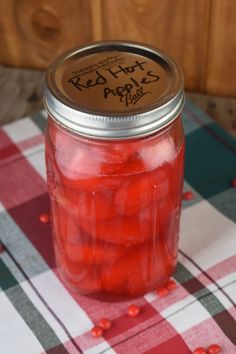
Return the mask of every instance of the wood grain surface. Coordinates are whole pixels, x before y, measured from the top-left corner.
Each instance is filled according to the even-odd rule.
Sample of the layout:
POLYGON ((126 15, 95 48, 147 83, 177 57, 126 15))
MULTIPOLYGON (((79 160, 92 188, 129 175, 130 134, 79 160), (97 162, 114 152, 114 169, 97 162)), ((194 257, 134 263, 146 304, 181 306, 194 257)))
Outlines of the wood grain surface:
POLYGON ((68 49, 77 46, 85 42, 93 40, 93 33, 91 23, 92 22, 90 1, 76 0, 19 0, 1 0, 0 25, 1 30, 0 35, 1 50, 0 51, 0 63, 8 65, 29 68, 45 68, 54 57, 68 49))
MULTIPOLYGON (((0 66, 0 85, 1 89, 0 100, 0 125, 6 124, 19 119, 22 117, 36 113, 43 108, 43 104, 42 99, 43 91, 44 71, 7 68, 0 66)), ((236 137, 236 99, 232 99, 206 95, 193 93, 186 95, 201 107, 217 122, 230 133, 236 137)))
POLYGON ((209 44, 207 70, 206 92, 211 93, 217 93, 220 95, 236 96, 236 0, 212 0, 211 15, 210 38, 209 44))
POLYGON ((101 0, 1 0, 0 25, 0 63, 11 66, 29 68, 46 68, 50 62, 59 54, 68 49, 93 40, 116 39, 140 41, 154 46, 161 49, 170 55, 182 66, 185 77, 185 86, 188 90, 236 97, 236 32, 235 28, 236 0, 101 0))
POLYGON ((204 91, 205 83, 205 66, 207 55, 207 31, 209 19, 209 0, 180 0, 176 1, 170 0, 162 1, 144 0, 131 0, 133 1, 121 0, 115 2, 104 0, 102 9, 103 19, 103 37, 107 39, 126 39, 140 41, 150 44, 166 52, 174 58, 182 67, 184 72, 187 89, 204 91))

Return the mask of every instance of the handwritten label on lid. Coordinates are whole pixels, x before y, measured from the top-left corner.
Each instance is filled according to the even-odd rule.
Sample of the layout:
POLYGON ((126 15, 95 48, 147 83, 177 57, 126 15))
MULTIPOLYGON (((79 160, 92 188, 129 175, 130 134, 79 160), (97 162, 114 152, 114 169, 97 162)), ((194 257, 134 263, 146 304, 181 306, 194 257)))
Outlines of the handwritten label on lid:
POLYGON ((61 88, 64 95, 81 109, 103 113, 114 114, 124 112, 134 112, 145 109, 153 105, 168 92, 171 82, 171 78, 168 72, 158 63, 147 57, 127 52, 112 51, 110 52, 101 52, 82 57, 72 63, 67 68, 63 75, 61 83, 61 88))

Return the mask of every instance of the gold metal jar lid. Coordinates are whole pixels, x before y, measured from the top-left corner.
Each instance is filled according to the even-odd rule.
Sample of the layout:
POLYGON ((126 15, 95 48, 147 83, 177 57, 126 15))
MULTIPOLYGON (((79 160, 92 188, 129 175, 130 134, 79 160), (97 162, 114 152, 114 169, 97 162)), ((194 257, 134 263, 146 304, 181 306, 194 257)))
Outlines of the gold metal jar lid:
POLYGON ((184 103, 183 77, 182 72, 175 62, 162 52, 151 47, 131 42, 109 41, 107 42, 96 42, 67 52, 52 63, 47 72, 44 99, 46 108, 51 116, 59 123, 69 129, 84 135, 105 139, 125 139, 137 136, 147 135, 160 129, 172 122, 182 111, 184 103))

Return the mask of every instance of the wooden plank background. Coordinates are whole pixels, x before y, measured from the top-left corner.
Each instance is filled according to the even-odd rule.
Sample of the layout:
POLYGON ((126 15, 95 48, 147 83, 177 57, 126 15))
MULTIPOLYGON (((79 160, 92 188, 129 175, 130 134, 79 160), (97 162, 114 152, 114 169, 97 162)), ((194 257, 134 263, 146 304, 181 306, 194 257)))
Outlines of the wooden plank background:
POLYGON ((168 53, 182 66, 185 76, 186 89, 194 91, 236 97, 236 32, 235 28, 236 0, 93 0, 1 0, 0 25, 0 63, 11 66, 29 68, 46 68, 51 60, 63 51, 73 47, 93 40, 112 39, 134 40, 150 44, 168 53))
POLYGON ((207 71, 206 92, 211 93, 216 93, 220 95, 230 95, 236 97, 236 0, 213 0, 211 10, 211 23, 209 35, 210 36, 208 61, 207 66, 207 71))

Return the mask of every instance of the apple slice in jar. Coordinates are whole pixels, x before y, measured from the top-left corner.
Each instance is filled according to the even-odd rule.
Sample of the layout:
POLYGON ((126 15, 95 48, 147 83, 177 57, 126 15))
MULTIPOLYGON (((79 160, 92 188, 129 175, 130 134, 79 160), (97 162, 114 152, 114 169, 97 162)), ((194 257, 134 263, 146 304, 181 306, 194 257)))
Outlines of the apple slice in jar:
POLYGON ((123 293, 128 295, 137 296, 144 293, 148 288, 156 286, 167 281, 173 268, 173 264, 167 264, 165 256, 165 250, 161 242, 163 242, 157 238, 155 241, 146 243, 146 242, 141 245, 132 247, 129 250, 129 254, 116 262, 117 263, 104 265, 101 269, 101 277, 103 289, 110 292, 119 293, 120 289, 123 289, 123 293))
POLYGON ((100 275, 100 271, 97 265, 93 265, 87 264, 80 262, 73 262, 69 260, 66 256, 62 265, 61 270, 63 276, 63 280, 65 281, 68 286, 74 288, 83 294, 92 294, 101 291, 102 287, 100 275))
POLYGON ((152 242, 146 243, 139 247, 134 255, 134 263, 138 264, 138 267, 133 266, 133 271, 129 274, 127 286, 128 291, 130 295, 134 296, 138 296, 144 293, 149 289, 153 289, 159 285, 165 283, 169 279, 170 275, 174 268, 173 263, 168 260, 165 255, 165 246, 161 238, 157 237, 152 242))
POLYGON ((69 259, 74 262, 82 262, 88 264, 98 264, 111 263, 116 261, 124 256, 127 252, 127 248, 123 247, 119 245, 115 245, 111 243, 96 240, 87 236, 87 239, 81 239, 76 243, 68 242, 65 247, 65 251, 68 258, 69 259))
POLYGON ((165 137, 160 139, 157 143, 157 141, 152 141, 152 140, 148 143, 143 145, 139 152, 141 158, 146 168, 146 169, 150 170, 159 168, 164 164, 173 162, 176 158, 177 153, 175 144, 174 140, 170 135, 169 137, 165 137))
POLYGON ((174 209, 172 209, 168 216, 165 223, 163 225, 163 242, 165 242, 165 244, 166 258, 170 260, 172 262, 176 262, 177 260, 178 251, 179 233, 180 224, 175 220, 179 220, 181 209, 180 205, 174 209))
POLYGON ((131 215, 139 212, 140 208, 144 208, 151 204, 154 200, 158 200, 160 203, 162 199, 167 198, 170 190, 168 173, 166 168, 168 167, 164 166, 160 169, 156 170, 151 173, 144 173, 138 174, 122 180, 123 181, 118 189, 115 194, 114 201, 118 212, 121 214, 131 215))
POLYGON ((57 237, 59 237, 63 240, 63 244, 66 245, 67 242, 75 242, 79 239, 81 238, 81 233, 82 233, 79 227, 78 221, 76 219, 69 209, 65 209, 64 207, 57 203, 57 208, 54 212, 54 215, 57 215, 57 221, 56 219, 53 225, 55 230, 55 232, 57 237))
POLYGON ((94 141, 91 139, 81 138, 79 139, 74 136, 70 136, 65 132, 61 132, 56 134, 54 143, 57 160, 57 164, 61 173, 65 178, 65 183, 72 185, 76 186, 76 181, 81 179, 81 174, 86 174, 91 176, 108 175, 112 175, 119 171, 131 154, 123 142, 109 144, 104 141, 94 141))
POLYGON ((113 205, 113 191, 106 188, 103 190, 98 191, 95 187, 91 192, 81 189, 75 189, 69 188, 64 186, 60 193, 58 193, 57 198, 59 203, 66 209, 70 211, 78 221, 80 223, 82 219, 86 218, 85 219, 96 222, 97 221, 109 220, 113 218, 115 214, 115 209, 113 205))
POLYGON ((85 218, 81 221, 81 226, 92 238, 102 240, 108 242, 112 244, 122 245, 126 247, 137 244, 141 243, 148 239, 151 239, 153 235, 152 230, 152 225, 151 210, 148 208, 142 210, 136 215, 118 215, 109 221, 96 221, 94 220, 90 221, 85 218))

